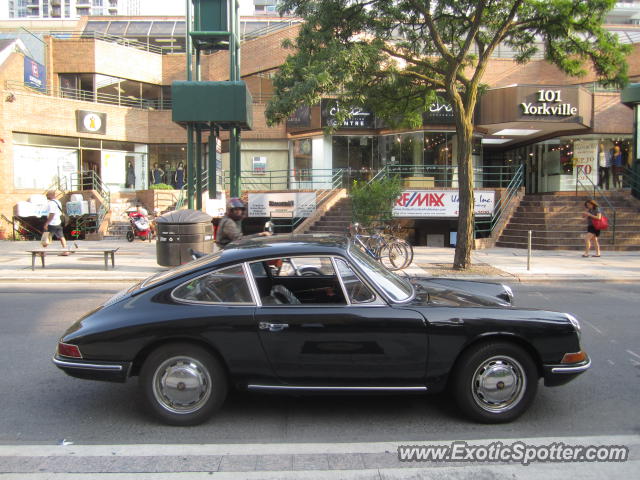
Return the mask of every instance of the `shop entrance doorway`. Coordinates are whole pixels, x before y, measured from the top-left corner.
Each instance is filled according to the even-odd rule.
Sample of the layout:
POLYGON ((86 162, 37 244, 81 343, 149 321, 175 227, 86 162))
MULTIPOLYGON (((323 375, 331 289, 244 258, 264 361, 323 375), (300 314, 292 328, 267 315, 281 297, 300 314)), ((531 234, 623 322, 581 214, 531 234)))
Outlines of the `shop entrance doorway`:
POLYGON ((101 154, 100 150, 81 149, 82 181, 82 190, 89 190, 93 188, 93 179, 96 177, 101 179, 101 154))

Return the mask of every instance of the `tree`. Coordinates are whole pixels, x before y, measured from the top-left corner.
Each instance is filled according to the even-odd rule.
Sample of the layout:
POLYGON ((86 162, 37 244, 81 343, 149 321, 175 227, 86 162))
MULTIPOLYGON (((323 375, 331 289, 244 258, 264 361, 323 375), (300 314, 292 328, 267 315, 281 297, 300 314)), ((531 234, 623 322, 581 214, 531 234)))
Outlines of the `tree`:
MULTIPOLYGON (((537 52, 540 39, 544 45, 544 58, 571 76, 584 76, 590 67, 603 83, 623 85, 627 82, 626 56, 630 50, 602 27, 606 13, 616 4, 615 0, 466 0, 452 1, 408 0, 282 0, 280 9, 305 19, 296 41, 284 44, 293 50, 274 79, 274 96, 267 109, 267 119, 270 124, 281 122, 299 106, 317 104, 323 95, 334 95, 345 105, 366 105, 393 125, 417 126, 421 124, 422 114, 437 95, 451 103, 455 117, 460 203, 454 269, 469 268, 474 235, 473 227, 474 213, 472 154, 473 115, 489 60, 500 43, 516 51, 516 61, 526 64, 537 52)), ((348 116, 347 108, 339 115, 348 116)))

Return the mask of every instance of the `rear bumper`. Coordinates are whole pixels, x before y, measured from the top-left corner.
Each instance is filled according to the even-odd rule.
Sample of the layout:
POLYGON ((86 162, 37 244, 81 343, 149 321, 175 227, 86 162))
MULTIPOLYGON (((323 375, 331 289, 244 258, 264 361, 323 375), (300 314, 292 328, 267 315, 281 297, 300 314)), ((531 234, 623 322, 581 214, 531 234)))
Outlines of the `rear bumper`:
POLYGON ((591 365, 591 359, 587 357, 587 359, 576 364, 564 364, 544 365, 543 370, 544 382, 545 386, 557 386, 565 384, 572 380, 582 373, 589 369, 591 365))
POLYGON ((53 363, 67 374, 73 377, 85 379, 118 382, 125 382, 129 375, 129 371, 131 366, 130 362, 112 362, 90 361, 81 359, 69 358, 54 355, 52 359, 53 363))

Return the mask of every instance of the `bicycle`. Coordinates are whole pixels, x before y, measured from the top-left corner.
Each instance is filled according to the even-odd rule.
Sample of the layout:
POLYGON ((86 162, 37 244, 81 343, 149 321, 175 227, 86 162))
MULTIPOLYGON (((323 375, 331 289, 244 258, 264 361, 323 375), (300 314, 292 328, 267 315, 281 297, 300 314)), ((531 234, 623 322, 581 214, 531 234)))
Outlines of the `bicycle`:
POLYGON ((362 227, 358 224, 354 224, 352 227, 354 242, 373 258, 381 263, 388 269, 393 271, 403 269, 411 263, 406 261, 409 259, 409 250, 407 247, 407 243, 398 239, 387 239, 385 235, 378 233, 367 235, 362 234, 362 227))

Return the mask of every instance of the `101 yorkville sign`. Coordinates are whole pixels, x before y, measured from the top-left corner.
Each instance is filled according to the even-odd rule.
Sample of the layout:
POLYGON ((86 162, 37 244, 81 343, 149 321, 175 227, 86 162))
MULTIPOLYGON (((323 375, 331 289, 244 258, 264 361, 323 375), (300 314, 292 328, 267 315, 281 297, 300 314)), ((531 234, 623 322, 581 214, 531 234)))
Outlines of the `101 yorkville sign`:
POLYGON ((562 103, 561 94, 561 90, 543 90, 537 90, 537 103, 530 103, 524 102, 520 104, 523 110, 524 115, 549 116, 573 116, 577 114, 578 108, 568 103, 562 103))

